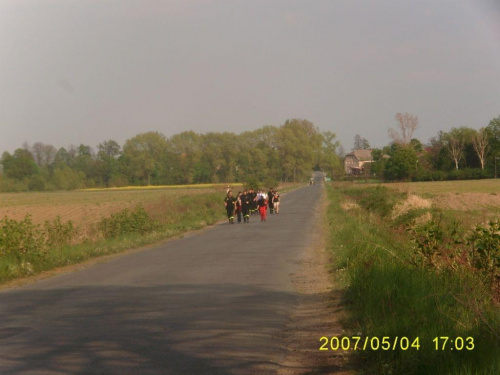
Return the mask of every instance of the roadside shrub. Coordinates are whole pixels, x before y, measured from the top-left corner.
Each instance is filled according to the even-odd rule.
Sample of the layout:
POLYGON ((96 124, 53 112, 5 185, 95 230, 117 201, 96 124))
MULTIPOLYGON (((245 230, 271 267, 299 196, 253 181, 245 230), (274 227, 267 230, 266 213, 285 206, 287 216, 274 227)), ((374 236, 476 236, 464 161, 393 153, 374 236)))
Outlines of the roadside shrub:
POLYGON ((457 229, 458 223, 455 222, 451 227, 447 227, 442 223, 441 216, 436 220, 431 220, 420 228, 412 229, 412 240, 414 244, 413 248, 414 252, 412 260, 415 265, 424 267, 441 268, 444 258, 452 259, 457 251, 457 245, 461 242, 457 237, 457 229))
POLYGON ((474 229, 467 233, 459 233, 459 226, 457 222, 444 226, 440 217, 436 220, 432 220, 419 228, 411 228, 414 254, 412 259, 414 264, 425 267, 440 269, 446 268, 455 269, 458 262, 464 264, 468 264, 487 279, 495 292, 495 288, 498 288, 497 283, 500 279, 500 220, 490 222, 486 225, 476 225, 474 229))
POLYGON ((158 224, 151 219, 143 207, 139 206, 133 211, 126 209, 101 220, 97 225, 99 231, 103 234, 105 238, 114 237, 127 233, 134 233, 145 234, 153 231, 158 228, 158 224))
POLYGON ((47 244, 51 248, 65 245, 71 242, 75 234, 75 230, 72 221, 68 221, 65 223, 62 222, 60 216, 57 216, 53 222, 45 221, 44 226, 44 231, 46 236, 47 244))
POLYGON ((32 222, 31 216, 26 215, 25 218, 19 221, 12 219, 6 217, 0 221, 0 256, 12 256, 19 260, 34 256, 43 258, 50 248, 54 248, 68 244, 75 232, 71 221, 63 223, 59 216, 52 222, 46 221, 43 227, 32 222))
POLYGON ((46 243, 44 234, 39 225, 34 225, 29 214, 23 220, 17 221, 6 217, 0 221, 0 256, 12 255, 18 259, 20 259, 29 255, 42 255, 46 249, 46 243))

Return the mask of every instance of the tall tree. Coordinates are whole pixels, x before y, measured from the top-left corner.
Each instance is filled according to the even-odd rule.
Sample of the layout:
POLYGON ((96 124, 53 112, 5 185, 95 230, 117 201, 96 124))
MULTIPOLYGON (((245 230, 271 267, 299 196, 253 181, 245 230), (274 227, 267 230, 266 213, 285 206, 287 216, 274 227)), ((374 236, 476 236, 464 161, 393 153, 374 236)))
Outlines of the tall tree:
POLYGON ((486 128, 488 135, 488 139, 490 147, 489 148, 489 156, 492 158, 496 157, 500 157, 500 115, 496 118, 491 120, 486 128))
POLYGON ((337 148, 341 145, 336 139, 336 135, 332 132, 328 131, 322 133, 322 139, 321 157, 319 165, 322 170, 327 170, 332 178, 339 174, 343 173, 343 169, 340 160, 339 156, 337 154, 337 148))
POLYGON ((467 127, 460 127, 458 128, 453 128, 447 133, 443 133, 443 142, 449 158, 453 160, 455 164, 455 169, 458 170, 460 163, 465 157, 464 151, 467 144, 471 145, 471 140, 475 130, 467 127))
POLYGON ((403 145, 408 145, 410 142, 416 129, 418 128, 418 117, 409 113, 398 113, 394 116, 397 123, 397 129, 390 128, 388 131, 389 136, 395 143, 403 145))
POLYGON ((62 167, 63 165, 70 166, 71 166, 74 159, 74 156, 73 156, 63 147, 56 152, 53 163, 55 167, 62 167))
POLYGON ((3 172, 7 177, 16 179, 21 180, 27 177, 30 177, 38 173, 38 168, 32 155, 30 151, 24 148, 19 148, 14 151, 13 155, 11 155, 6 151, 2 156, 1 162, 3 167, 3 172))
POLYGON ((126 141, 123 147, 123 162, 130 178, 141 184, 145 184, 150 185, 153 178, 159 181, 165 176, 166 166, 164 156, 167 146, 166 139, 164 135, 158 132, 146 132, 138 135, 126 141))
POLYGON ((416 172, 418 159, 416 152, 413 148, 404 146, 396 143, 391 147, 390 158, 385 162, 384 175, 387 180, 408 180, 416 172))
POLYGON ((484 170, 485 164, 485 158, 488 148, 488 133, 484 127, 478 130, 472 137, 472 143, 475 151, 480 161, 481 165, 481 169, 484 170))
POLYGON ((172 136, 168 140, 168 148, 174 161, 172 164, 172 171, 174 175, 174 179, 175 183, 186 184, 190 184, 194 182, 195 174, 195 166, 200 161, 201 155, 201 136, 192 131, 187 131, 172 136))
POLYGON ((116 141, 112 140, 108 140, 98 145, 98 150, 95 162, 95 167, 94 171, 96 180, 100 180, 100 184, 103 184, 105 186, 110 186, 111 180, 119 177, 119 165, 118 158, 121 153, 121 147, 116 141))
POLYGON ((370 149, 370 145, 368 141, 364 138, 362 137, 358 134, 356 134, 354 138, 354 141, 353 150, 368 149, 370 149))
POLYGON ((322 141, 322 137, 317 128, 310 122, 306 120, 293 119, 286 121, 284 125, 279 128, 276 134, 276 143, 279 155, 279 159, 283 168, 283 174, 282 179, 285 181, 298 181, 303 179, 308 176, 313 169, 315 162, 316 150, 320 149, 322 141))

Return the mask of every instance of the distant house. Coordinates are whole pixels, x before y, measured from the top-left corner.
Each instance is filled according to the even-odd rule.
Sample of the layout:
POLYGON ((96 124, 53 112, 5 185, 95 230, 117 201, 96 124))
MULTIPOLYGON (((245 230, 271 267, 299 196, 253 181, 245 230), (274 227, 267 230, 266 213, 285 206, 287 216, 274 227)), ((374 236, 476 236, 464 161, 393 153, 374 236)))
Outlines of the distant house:
POLYGON ((346 155, 344 162, 344 167, 347 174, 362 174, 364 171, 364 164, 373 162, 372 150, 366 150, 362 149, 360 150, 355 150, 350 153, 346 155))

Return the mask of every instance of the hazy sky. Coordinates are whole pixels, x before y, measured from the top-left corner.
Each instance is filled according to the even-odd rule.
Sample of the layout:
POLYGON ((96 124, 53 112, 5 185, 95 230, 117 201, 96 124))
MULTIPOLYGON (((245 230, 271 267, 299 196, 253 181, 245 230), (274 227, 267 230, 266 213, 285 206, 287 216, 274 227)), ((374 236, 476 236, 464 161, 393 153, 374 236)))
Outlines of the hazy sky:
POLYGON ((24 143, 44 142, 61 148, 82 143, 94 147, 102 141, 112 139, 123 145, 126 140, 145 131, 158 131, 168 136, 187 130, 203 133, 211 131, 230 131, 238 133, 268 125, 282 125, 287 118, 306 118, 324 131, 334 131, 346 150, 350 150, 357 132, 377 148, 388 144, 387 128, 396 126, 394 116, 397 112, 409 112, 419 117, 420 127, 414 135, 425 143, 440 130, 449 131, 451 127, 468 126, 478 129, 500 114, 500 0, 92 0, 0 0, 0 152, 13 151, 24 143))

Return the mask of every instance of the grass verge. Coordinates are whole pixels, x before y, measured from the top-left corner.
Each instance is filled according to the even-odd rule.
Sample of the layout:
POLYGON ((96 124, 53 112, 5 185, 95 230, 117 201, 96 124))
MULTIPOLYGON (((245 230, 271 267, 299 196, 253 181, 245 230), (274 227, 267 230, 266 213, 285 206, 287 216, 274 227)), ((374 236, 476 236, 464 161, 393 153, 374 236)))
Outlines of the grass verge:
MULTIPOLYGON (((497 303, 493 301, 489 287, 475 272, 454 272, 449 269, 439 270, 417 267, 412 263, 413 249, 407 234, 392 227, 384 219, 390 212, 390 206, 396 203, 397 199, 393 202, 381 199, 380 204, 363 202, 367 194, 366 190, 348 191, 353 188, 332 185, 328 189, 330 204, 327 217, 330 228, 329 244, 335 259, 334 271, 345 285, 345 303, 351 317, 345 322, 348 337, 362 336, 362 344, 367 336, 370 342, 365 350, 357 350, 354 357, 362 374, 500 374, 500 316, 497 303)), ((381 197, 383 191, 373 191, 374 197, 381 197)))
POLYGON ((52 223, 47 222, 44 226, 33 224, 28 215, 22 222, 5 218, 0 221, 0 284, 17 278, 35 275, 55 268, 79 263, 98 256, 108 255, 160 241, 188 231, 202 228, 211 225, 224 218, 223 202, 223 193, 214 193, 179 196, 172 200, 162 199, 147 206, 146 210, 141 206, 133 211, 126 209, 118 213, 102 219, 94 225, 81 227, 72 229, 71 222, 61 223, 58 218, 52 223))

